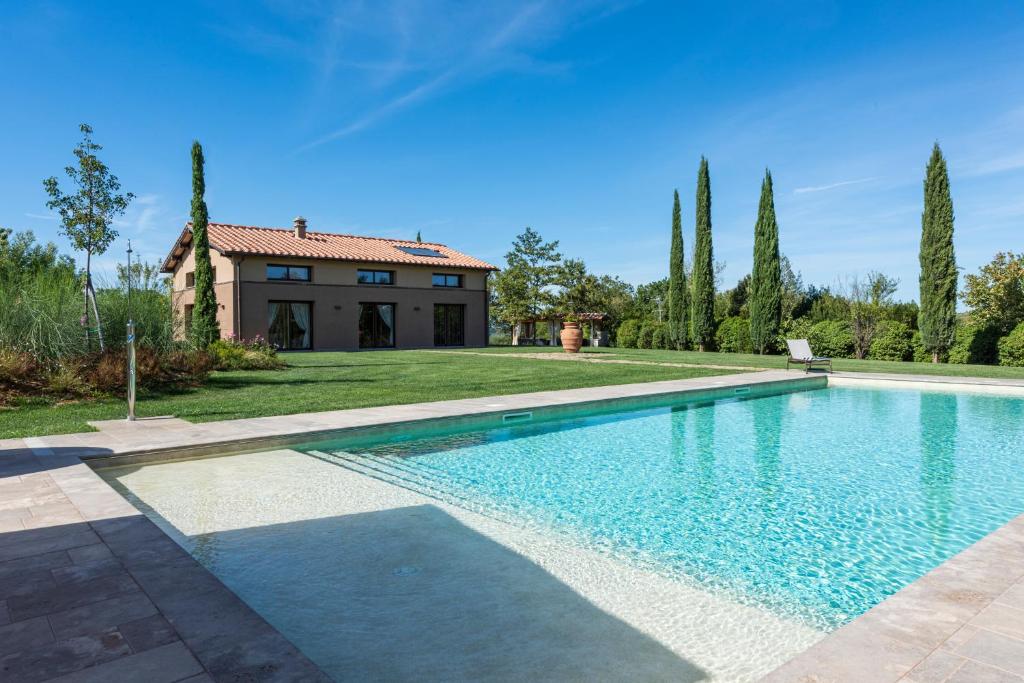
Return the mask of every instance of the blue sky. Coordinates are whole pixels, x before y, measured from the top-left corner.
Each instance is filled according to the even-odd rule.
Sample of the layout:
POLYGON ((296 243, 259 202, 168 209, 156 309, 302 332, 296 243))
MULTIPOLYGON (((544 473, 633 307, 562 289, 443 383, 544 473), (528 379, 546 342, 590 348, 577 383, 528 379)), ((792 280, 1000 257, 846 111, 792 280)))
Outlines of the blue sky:
POLYGON ((5 163, 0 164, 0 224, 62 242, 40 182, 69 163, 80 121, 93 125, 106 162, 137 198, 120 226, 121 239, 100 262, 108 270, 129 236, 148 260, 162 259, 187 217, 190 194, 189 146, 194 137, 204 143, 211 220, 284 227, 297 213, 308 217, 310 228, 339 231, 439 241, 500 264, 514 236, 529 224, 594 270, 640 284, 666 275, 672 190, 681 190, 687 251, 692 248, 694 184, 701 153, 711 161, 715 255, 726 263, 725 286, 749 271, 760 181, 766 166, 773 171, 782 249, 807 282, 829 285, 875 268, 901 280, 899 297, 915 300, 923 173, 933 140, 941 143, 951 167, 958 261, 970 273, 1000 250, 1024 250, 1024 4, 1017 2, 635 2, 272 2, 81 3, 0 3, 0 123, 5 163))

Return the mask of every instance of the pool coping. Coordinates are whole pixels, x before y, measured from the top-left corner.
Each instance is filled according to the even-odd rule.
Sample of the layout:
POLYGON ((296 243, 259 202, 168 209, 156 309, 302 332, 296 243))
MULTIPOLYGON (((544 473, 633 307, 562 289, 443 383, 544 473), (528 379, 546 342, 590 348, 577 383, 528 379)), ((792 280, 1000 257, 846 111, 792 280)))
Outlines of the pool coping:
MULTIPOLYGON (((120 548, 127 557, 152 545, 162 553, 184 552, 162 532, 153 534, 146 519, 88 466, 101 458, 112 464, 127 464, 289 445, 341 430, 572 405, 758 385, 821 383, 901 386, 1024 393, 1024 381, 864 373, 836 373, 823 382, 821 373, 772 370, 687 379, 312 413, 194 424, 170 417, 132 422, 117 420, 95 423, 100 432, 0 440, 0 475, 6 476, 4 455, 9 451, 27 455, 58 484, 80 515, 117 556, 116 539, 109 540, 98 530, 105 520, 135 516, 147 532, 134 535, 131 548, 120 548)), ((990 635, 1011 638, 990 627, 973 624, 993 605, 1024 610, 1024 514, 942 565, 770 674, 766 681, 934 680, 909 676, 913 671, 932 670, 939 664, 953 666, 950 672, 993 664, 985 649, 1000 651, 985 639, 990 635), (955 639, 971 634, 961 643, 955 639)), ((284 652, 283 670, 293 672, 295 666, 320 674, 286 639, 246 605, 232 605, 231 616, 220 625, 226 634, 244 625, 238 632, 260 631, 260 639, 277 643, 271 652, 284 652)), ((191 576, 206 587, 211 581, 238 603, 238 598, 197 563, 191 576)), ((170 601, 187 596, 192 587, 176 580, 172 586, 160 585, 170 601)), ((198 652, 193 652, 208 671, 213 670, 198 652)), ((188 622, 174 626, 189 631, 188 622)), ((275 680, 272 674, 258 680, 275 680)))

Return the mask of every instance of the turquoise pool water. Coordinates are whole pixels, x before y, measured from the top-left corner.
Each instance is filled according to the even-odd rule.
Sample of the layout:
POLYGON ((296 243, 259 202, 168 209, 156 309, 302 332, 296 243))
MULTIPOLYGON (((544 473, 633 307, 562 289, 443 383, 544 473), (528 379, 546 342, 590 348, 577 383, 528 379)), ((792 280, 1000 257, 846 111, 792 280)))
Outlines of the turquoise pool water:
POLYGON ((309 454, 474 510, 569 535, 579 542, 729 594, 736 599, 830 630, 846 622, 1024 511, 1024 398, 977 394, 833 387, 760 398, 671 406, 471 432, 462 431, 374 444, 334 441, 302 449, 309 454))

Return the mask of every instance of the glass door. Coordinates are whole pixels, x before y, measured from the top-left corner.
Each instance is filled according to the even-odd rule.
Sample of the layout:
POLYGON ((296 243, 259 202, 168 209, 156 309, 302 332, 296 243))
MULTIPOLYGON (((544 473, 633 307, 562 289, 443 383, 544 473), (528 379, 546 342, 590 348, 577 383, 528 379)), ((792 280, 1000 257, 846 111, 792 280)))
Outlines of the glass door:
POLYGON ((360 303, 360 310, 358 336, 360 348, 387 348, 395 346, 395 304, 367 303, 360 303))
POLYGON ((456 304, 434 304, 434 346, 464 346, 464 305, 456 304))
POLYGON ((281 350, 307 350, 311 348, 312 326, 311 303, 305 302, 270 301, 268 309, 268 342, 281 350))

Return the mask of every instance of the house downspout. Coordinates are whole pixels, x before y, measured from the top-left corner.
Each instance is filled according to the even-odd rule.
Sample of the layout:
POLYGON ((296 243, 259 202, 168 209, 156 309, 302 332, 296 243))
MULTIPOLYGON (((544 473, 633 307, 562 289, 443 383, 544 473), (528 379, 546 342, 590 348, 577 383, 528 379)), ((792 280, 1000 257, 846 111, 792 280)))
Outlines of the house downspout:
POLYGON ((489 324, 489 283, 491 272, 487 271, 485 274, 485 283, 483 295, 484 297, 484 347, 489 346, 489 333, 490 329, 489 324))
POLYGON ((234 287, 235 291, 234 322, 236 339, 242 339, 241 314, 241 274, 240 269, 241 261, 244 260, 244 256, 238 256, 234 261, 234 287))

